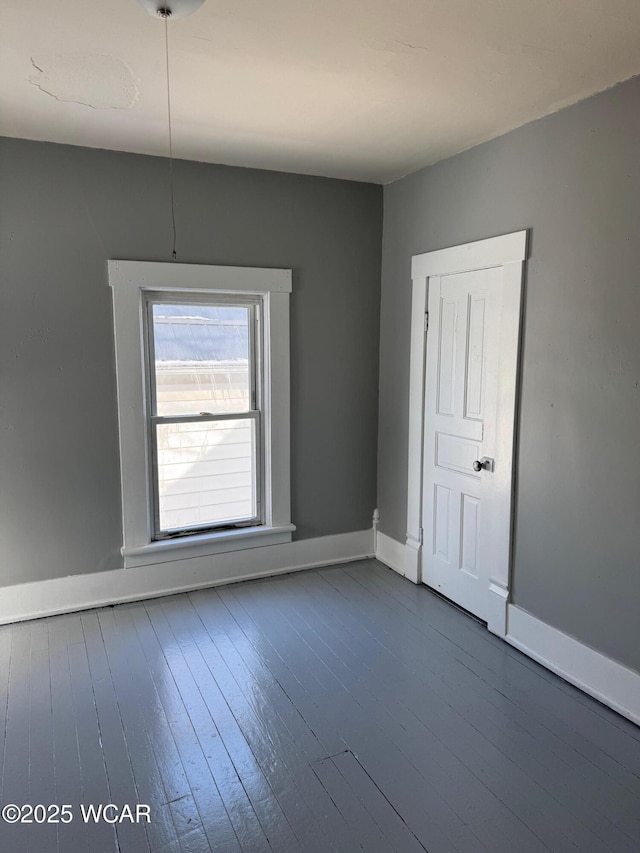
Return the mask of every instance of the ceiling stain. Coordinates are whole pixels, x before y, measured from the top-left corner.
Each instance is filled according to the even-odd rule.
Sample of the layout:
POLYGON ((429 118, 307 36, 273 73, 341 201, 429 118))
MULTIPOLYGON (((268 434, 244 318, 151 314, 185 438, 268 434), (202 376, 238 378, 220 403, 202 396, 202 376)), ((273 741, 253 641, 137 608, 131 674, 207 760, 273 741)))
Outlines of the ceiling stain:
POLYGON ((130 109, 139 98, 139 91, 134 73, 130 66, 120 57, 103 54, 50 54, 31 57, 31 63, 35 71, 27 81, 57 101, 74 103, 94 109, 130 109))

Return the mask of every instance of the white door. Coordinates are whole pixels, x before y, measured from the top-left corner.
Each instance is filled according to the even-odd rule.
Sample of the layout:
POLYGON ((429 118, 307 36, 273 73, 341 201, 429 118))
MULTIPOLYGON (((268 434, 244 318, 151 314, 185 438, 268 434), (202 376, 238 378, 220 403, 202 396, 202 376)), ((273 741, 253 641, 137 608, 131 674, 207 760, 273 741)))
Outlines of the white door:
POLYGON ((492 560, 497 557, 495 550, 509 536, 510 526, 509 504, 500 499, 499 488, 502 478, 496 478, 496 470, 507 461, 510 470, 511 460, 500 459, 497 435, 500 353, 500 326, 502 310, 502 267, 495 267, 455 274, 430 277, 428 287, 429 324, 426 354, 422 521, 423 533, 422 578, 425 583, 483 620, 488 620, 488 599, 492 560))

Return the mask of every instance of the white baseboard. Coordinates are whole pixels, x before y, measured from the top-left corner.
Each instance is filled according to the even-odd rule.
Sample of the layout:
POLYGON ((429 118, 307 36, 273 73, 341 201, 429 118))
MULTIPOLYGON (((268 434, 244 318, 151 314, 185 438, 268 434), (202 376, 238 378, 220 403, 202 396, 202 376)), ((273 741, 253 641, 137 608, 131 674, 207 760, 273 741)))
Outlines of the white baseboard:
POLYGON ((628 668, 570 636, 550 626, 516 605, 508 605, 508 632, 505 640, 544 666, 635 723, 640 725, 640 674, 628 668))
POLYGON ((419 583, 419 551, 408 544, 404 544, 378 531, 376 538, 376 558, 390 568, 415 583, 419 583))
MULTIPOLYGON (((508 603, 509 591, 493 581, 490 585, 488 629, 530 657, 633 722, 640 725, 640 674, 628 668, 570 636, 550 626, 517 606, 508 603)), ((419 583, 419 549, 408 541, 404 544, 378 531, 376 541, 376 558, 387 566, 415 583, 419 583)))
POLYGON ((342 534, 295 541, 282 544, 145 566, 70 576, 0 588, 0 624, 7 623, 165 595, 320 566, 352 561, 373 556, 373 531, 369 529, 342 534))

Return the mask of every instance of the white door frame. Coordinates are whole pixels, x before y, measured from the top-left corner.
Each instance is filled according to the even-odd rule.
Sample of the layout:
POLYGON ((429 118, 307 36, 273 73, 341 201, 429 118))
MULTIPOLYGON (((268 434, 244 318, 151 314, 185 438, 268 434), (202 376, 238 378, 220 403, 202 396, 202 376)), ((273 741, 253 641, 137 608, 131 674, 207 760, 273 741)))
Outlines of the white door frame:
MULTIPOLYGON (((496 267, 503 267, 504 298, 500 330, 500 360, 498 402, 499 412, 507 423, 513 423, 513 429, 498 429, 496 456, 505 461, 494 473, 509 487, 504 489, 508 502, 508 518, 513 516, 515 423, 523 276, 527 245, 527 230, 412 256, 412 290, 409 397, 407 526, 406 543, 409 558, 411 579, 418 583, 422 582, 422 489, 423 467, 424 400, 426 357, 426 314, 428 306, 428 285, 430 277, 496 267)), ((498 558, 492 568, 489 588, 488 629, 503 638, 507 632, 507 607, 510 589, 511 543, 512 524, 501 542, 495 542, 498 558)))

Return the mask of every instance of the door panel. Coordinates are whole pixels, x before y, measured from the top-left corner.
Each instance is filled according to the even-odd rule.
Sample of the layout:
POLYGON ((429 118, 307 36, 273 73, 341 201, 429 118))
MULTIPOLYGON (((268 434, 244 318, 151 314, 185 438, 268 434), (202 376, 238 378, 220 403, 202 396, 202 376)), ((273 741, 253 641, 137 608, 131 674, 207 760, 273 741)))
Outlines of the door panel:
POLYGON ((459 436, 435 432, 436 452, 435 465, 441 468, 466 474, 478 479, 480 475, 473 470, 473 462, 478 459, 481 447, 481 442, 468 439, 459 436))
POLYGON ((461 553, 460 566, 463 571, 477 579, 479 566, 479 548, 478 550, 480 523, 480 502, 477 498, 463 493, 461 497, 462 512, 461 519, 461 553))
POLYGON ((456 341, 455 330, 457 308, 456 301, 451 299, 441 299, 439 308, 440 312, 440 330, 438 364, 438 413, 442 415, 454 415, 455 379, 455 345, 456 341))
POLYGON ((483 383, 484 347, 486 300, 484 296, 470 296, 468 308, 468 345, 466 357, 465 417, 478 420, 483 418, 483 383))
POLYGON ((451 544, 451 535, 453 526, 451 522, 451 490, 443 486, 435 484, 435 490, 434 513, 434 535, 433 550, 435 555, 442 561, 448 564, 451 562, 450 557, 452 549, 451 544))
POLYGON ((494 474, 487 470, 474 471, 473 464, 485 457, 494 457, 497 410, 498 348, 502 275, 501 267, 430 278, 428 303, 431 322, 427 340, 423 490, 423 581, 482 619, 486 619, 492 543, 486 534, 492 527, 497 506, 494 497, 494 474))

